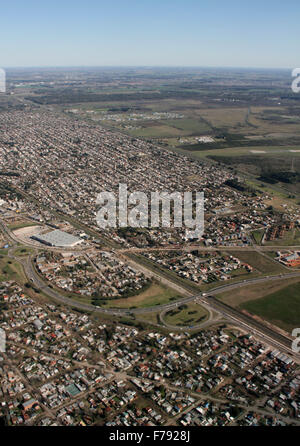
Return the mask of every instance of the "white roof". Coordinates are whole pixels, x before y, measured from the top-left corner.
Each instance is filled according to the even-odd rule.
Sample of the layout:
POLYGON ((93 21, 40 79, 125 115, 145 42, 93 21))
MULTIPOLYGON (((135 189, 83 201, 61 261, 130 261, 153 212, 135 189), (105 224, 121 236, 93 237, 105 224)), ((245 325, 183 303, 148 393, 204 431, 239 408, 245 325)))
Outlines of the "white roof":
POLYGON ((53 246, 72 246, 82 241, 81 239, 72 235, 59 230, 55 230, 45 234, 40 234, 35 236, 37 239, 45 243, 51 244, 53 246))

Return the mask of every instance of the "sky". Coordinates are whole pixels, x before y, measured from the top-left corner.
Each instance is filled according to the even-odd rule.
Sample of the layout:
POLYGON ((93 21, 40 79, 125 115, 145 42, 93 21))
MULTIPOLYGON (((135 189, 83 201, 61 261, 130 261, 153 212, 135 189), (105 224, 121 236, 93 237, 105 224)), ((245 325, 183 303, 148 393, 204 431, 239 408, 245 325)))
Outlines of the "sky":
POLYGON ((0 67, 69 66, 182 66, 227 67, 291 68, 300 66, 300 53, 299 49, 300 37, 300 0, 111 0, 42 0, 15 0, 11 2, 0 1, 0 67))

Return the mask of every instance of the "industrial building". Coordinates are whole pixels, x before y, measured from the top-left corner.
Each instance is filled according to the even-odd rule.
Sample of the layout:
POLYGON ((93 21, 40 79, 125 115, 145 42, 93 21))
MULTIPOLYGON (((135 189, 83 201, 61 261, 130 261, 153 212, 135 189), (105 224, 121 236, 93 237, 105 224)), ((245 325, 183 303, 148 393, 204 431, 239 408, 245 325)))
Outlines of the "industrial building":
POLYGON ((33 235, 31 238, 40 242, 46 245, 54 247, 63 247, 67 248, 69 247, 73 247, 83 242, 83 240, 79 238, 65 232, 59 230, 55 230, 45 234, 41 234, 33 235))

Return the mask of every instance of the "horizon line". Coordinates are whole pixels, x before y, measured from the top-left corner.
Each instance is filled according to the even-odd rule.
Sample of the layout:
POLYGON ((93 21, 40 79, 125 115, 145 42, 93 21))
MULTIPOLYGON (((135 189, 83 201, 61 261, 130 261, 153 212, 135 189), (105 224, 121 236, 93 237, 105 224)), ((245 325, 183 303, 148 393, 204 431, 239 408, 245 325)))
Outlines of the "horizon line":
POLYGON ((144 68, 142 69, 167 68, 171 69, 177 68, 184 69, 188 68, 193 69, 231 69, 254 70, 291 70, 296 67, 269 67, 247 66, 225 66, 203 65, 34 65, 22 66, 14 65, 12 66, 3 66, 3 68, 7 70, 14 69, 84 69, 107 68, 144 68))

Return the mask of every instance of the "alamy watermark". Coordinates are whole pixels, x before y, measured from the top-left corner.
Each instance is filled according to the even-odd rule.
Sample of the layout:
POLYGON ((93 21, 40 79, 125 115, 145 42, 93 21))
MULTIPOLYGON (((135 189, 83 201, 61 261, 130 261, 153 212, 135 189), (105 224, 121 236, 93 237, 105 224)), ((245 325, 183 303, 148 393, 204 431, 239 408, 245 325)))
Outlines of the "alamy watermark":
POLYGON ((125 228, 129 227, 134 228, 186 228, 185 237, 188 239, 200 239, 204 231, 204 194, 201 192, 171 192, 152 192, 147 195, 147 193, 136 191, 129 194, 127 184, 119 184, 119 188, 118 195, 112 192, 101 192, 97 197, 97 204, 100 208, 97 213, 96 218, 98 226, 103 229, 110 228, 125 228))
POLYGON ((296 353, 300 353, 300 328, 295 328, 292 333, 292 336, 296 338, 292 343, 292 351, 296 353))
POLYGON ((300 93, 300 68, 295 68, 292 72, 292 77, 296 78, 293 80, 291 88, 294 93, 300 93))
POLYGON ((0 68, 0 93, 6 93, 6 74, 5 70, 0 68))
POLYGON ((6 350, 6 334, 4 330, 2 329, 0 329, 0 353, 4 353, 6 350))

